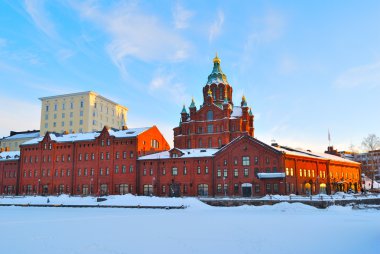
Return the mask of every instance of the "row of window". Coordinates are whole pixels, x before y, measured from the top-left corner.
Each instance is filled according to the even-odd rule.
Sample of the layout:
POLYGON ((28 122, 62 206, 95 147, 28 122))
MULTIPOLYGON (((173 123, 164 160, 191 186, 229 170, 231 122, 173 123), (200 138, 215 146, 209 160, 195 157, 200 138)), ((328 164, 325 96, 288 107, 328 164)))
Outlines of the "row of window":
MULTIPOLYGON (((81 152, 78 156, 78 160, 81 161, 84 159, 85 161, 89 160, 90 156, 91 156, 91 160, 95 160, 95 153, 91 153, 91 155, 85 152, 84 157, 81 152)), ((62 156, 57 155, 55 162, 60 162, 58 161, 64 162, 66 157, 67 161, 71 161, 71 156, 69 155, 60 155, 62 156)), ((37 163, 38 161, 38 156, 32 157, 34 156, 29 156, 29 161, 27 156, 24 157, 24 162, 27 163, 33 163, 33 162, 37 163)), ((100 154, 100 160, 104 160, 106 157, 106 161, 110 159, 110 153, 106 151, 105 157, 102 151, 100 154)), ((50 155, 46 157, 44 155, 42 158, 44 163, 45 162, 51 162, 51 158, 50 155)), ((123 159, 127 159, 127 153, 125 150, 122 155, 123 159)), ((115 159, 119 159, 120 157, 120 152, 116 152, 115 155, 115 159)), ((132 158, 134 157, 134 152, 130 151, 129 157, 132 158)))
MULTIPOLYGON (((69 103, 69 107, 70 109, 74 109, 74 103, 73 101, 69 103)), ((58 109, 58 103, 56 103, 52 106, 54 107, 54 111, 57 111, 58 109)), ((49 113, 50 105, 45 105, 45 111, 49 113)), ((66 109, 66 103, 62 103, 61 105, 61 109, 64 110, 66 109)), ((84 106, 84 101, 80 101, 80 108, 83 108, 84 106)))
POLYGON ((5 171, 4 176, 4 178, 16 178, 17 174, 16 171, 12 170, 14 171, 5 171))

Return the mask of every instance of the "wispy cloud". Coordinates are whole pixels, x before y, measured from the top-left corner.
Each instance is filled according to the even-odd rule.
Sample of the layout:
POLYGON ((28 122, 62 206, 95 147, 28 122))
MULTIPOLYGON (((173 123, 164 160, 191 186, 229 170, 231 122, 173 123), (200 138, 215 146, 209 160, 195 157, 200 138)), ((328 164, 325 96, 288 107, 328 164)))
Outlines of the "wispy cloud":
POLYGON ((49 15, 45 8, 45 1, 43 0, 26 0, 24 1, 25 7, 25 9, 29 15, 32 19, 37 28, 47 35, 49 37, 53 38, 57 38, 57 34, 53 23, 50 19, 49 15))
POLYGON ((106 50, 112 61, 119 70, 123 77, 128 77, 127 66, 127 60, 131 58, 147 62, 156 61, 180 61, 188 57, 190 48, 190 43, 185 40, 171 29, 160 22, 158 18, 152 15, 145 14, 136 4, 127 4, 124 2, 120 2, 107 9, 91 2, 87 2, 83 4, 74 3, 73 7, 78 10, 81 16, 86 19, 97 24, 101 29, 110 35, 110 41, 106 46, 106 50))
POLYGON ((209 41, 210 43, 220 35, 223 23, 224 23, 224 13, 222 10, 218 10, 216 19, 211 26, 209 32, 209 41))
POLYGON ((190 100, 190 96, 186 92, 186 86, 182 83, 176 80, 175 74, 166 72, 162 69, 158 69, 149 84, 149 90, 150 94, 159 98, 165 98, 165 100, 169 100, 173 102, 178 105, 188 102, 190 100))
POLYGON ((370 64, 361 66, 354 67, 347 70, 338 76, 338 77, 334 82, 334 86, 341 88, 349 88, 364 87, 371 88, 380 86, 380 62, 370 64))
POLYGON ((279 72, 282 74, 289 74, 293 73, 298 70, 299 67, 297 61, 292 57, 288 55, 284 55, 286 56, 282 56, 279 62, 279 72))
POLYGON ((172 11, 173 18, 174 20, 174 24, 177 29, 184 29, 188 27, 189 27, 189 20, 194 16, 194 12, 191 11, 186 9, 178 2, 177 1, 172 11))

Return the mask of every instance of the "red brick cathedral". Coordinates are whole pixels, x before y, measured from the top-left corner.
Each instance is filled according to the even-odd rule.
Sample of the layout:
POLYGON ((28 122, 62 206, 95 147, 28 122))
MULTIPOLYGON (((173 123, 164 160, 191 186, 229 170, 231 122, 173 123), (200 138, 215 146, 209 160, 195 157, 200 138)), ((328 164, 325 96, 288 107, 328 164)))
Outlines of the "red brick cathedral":
POLYGON ((180 125, 174 128, 174 148, 169 150, 169 146, 157 127, 152 127, 116 130, 105 127, 101 132, 69 134, 48 133, 43 137, 26 142, 20 146, 20 155, 0 153, 0 189, 3 193, 28 195, 37 194, 47 195, 64 193, 75 195, 99 195, 131 193, 141 195, 172 196, 260 196, 268 194, 299 194, 306 195, 351 190, 360 191, 360 164, 334 155, 301 150, 275 144, 268 145, 254 137, 253 115, 244 95, 239 105, 234 105, 232 98, 233 90, 220 66, 220 59, 216 56, 213 61, 213 68, 203 89, 203 102, 198 109, 193 99, 188 109, 182 108, 180 125))
POLYGON ((198 110, 193 99, 189 107, 189 114, 184 106, 181 113, 181 121, 179 126, 174 129, 174 146, 181 149, 198 148, 219 148, 227 144, 237 137, 247 134, 253 137, 254 133, 253 121, 254 117, 251 110, 248 106, 244 95, 239 106, 234 106, 232 99, 233 88, 228 84, 227 77, 222 71, 220 65, 220 59, 216 56, 213 61, 214 65, 212 72, 208 77, 208 81, 203 88, 203 103, 198 110))

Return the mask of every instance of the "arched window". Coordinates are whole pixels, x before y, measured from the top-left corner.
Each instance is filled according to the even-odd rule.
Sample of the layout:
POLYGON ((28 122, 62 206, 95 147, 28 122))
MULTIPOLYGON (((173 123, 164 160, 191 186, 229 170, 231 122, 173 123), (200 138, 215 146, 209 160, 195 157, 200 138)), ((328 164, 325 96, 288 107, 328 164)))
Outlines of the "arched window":
POLYGON ((216 89, 214 86, 212 89, 212 95, 214 100, 216 100, 216 89))
POLYGON ((218 147, 220 148, 222 145, 222 141, 220 137, 218 140, 218 147))
POLYGON ((202 139, 200 137, 198 144, 199 144, 199 148, 202 148, 202 139))
POLYGON ((224 95, 223 91, 223 87, 220 87, 219 96, 220 96, 220 100, 222 100, 224 95))
POLYGON ((213 111, 209 110, 207 113, 207 120, 213 120, 213 111))
POLYGON ((208 138, 208 147, 211 148, 212 146, 212 138, 210 138, 212 137, 208 138))
POLYGON ((201 196, 208 196, 208 185, 206 184, 199 184, 198 187, 198 195, 201 196))

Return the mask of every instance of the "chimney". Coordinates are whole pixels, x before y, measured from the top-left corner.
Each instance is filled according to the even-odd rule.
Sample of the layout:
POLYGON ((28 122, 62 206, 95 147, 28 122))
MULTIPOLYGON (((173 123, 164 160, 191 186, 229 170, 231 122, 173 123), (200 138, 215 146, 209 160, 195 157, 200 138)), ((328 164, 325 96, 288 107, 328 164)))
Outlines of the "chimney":
POLYGON ((122 128, 122 130, 128 130, 128 129, 127 125, 123 125, 122 128))

